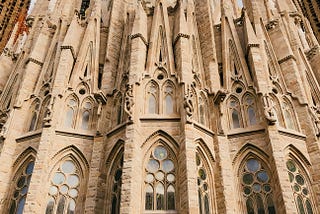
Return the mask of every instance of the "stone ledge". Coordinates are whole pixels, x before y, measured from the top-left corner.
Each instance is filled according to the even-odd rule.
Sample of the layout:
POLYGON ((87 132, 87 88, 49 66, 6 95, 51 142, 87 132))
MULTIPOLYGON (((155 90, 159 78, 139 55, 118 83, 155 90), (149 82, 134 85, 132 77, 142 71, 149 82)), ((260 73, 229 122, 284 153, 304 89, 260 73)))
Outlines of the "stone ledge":
POLYGON ((254 134, 266 133, 265 132, 265 127, 264 127, 260 125, 258 125, 254 126, 245 128, 239 128, 235 130, 230 131, 227 133, 227 137, 230 138, 235 138, 244 136, 248 136, 254 134))
POLYGON ((64 136, 79 138, 93 140, 95 135, 95 132, 91 131, 87 131, 75 130, 65 129, 67 130, 55 130, 55 132, 57 135, 64 136))
POLYGON ((306 139, 306 135, 303 134, 294 130, 286 129, 282 127, 279 127, 278 130, 279 134, 281 135, 290 137, 305 141, 306 139))
POLYGON ((42 131, 42 129, 37 129, 39 130, 32 131, 25 134, 17 138, 16 137, 16 142, 19 143, 24 142, 22 141, 26 141, 36 138, 41 137, 42 131))

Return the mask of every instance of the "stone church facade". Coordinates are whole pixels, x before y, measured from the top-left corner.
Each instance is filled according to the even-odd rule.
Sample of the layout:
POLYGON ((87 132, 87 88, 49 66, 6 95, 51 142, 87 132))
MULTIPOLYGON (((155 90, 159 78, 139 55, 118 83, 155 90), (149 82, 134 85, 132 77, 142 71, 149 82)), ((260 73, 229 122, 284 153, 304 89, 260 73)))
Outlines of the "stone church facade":
POLYGON ((320 56, 319 45, 308 19, 296 0, 246 0, 242 2, 231 0, 38 0, 26 20, 29 30, 23 33, 15 32, 0 57, 0 129, 0 213, 35 213, 58 214, 88 213, 127 214, 173 214, 270 213, 320 213, 320 56))

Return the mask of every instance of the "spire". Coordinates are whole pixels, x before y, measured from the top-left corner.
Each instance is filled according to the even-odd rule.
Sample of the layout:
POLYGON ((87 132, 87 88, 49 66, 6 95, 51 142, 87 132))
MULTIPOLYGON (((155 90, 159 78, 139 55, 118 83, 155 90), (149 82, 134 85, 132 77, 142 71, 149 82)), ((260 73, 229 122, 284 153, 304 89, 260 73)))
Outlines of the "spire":
POLYGON ((252 25, 249 18, 247 13, 245 9, 242 10, 242 14, 244 21, 244 30, 245 42, 247 46, 247 51, 253 45, 259 45, 259 42, 255 33, 252 25))
POLYGON ((147 36, 147 16, 143 8, 141 1, 138 1, 135 15, 132 32, 132 35, 139 35, 143 38, 140 39, 146 40, 143 42, 146 42, 147 36))

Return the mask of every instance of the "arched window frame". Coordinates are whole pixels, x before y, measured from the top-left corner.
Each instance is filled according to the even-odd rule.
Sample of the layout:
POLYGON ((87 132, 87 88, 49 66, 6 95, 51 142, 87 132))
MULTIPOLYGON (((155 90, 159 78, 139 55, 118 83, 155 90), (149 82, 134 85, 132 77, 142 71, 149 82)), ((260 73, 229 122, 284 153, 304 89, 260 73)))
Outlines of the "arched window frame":
POLYGON ((264 213, 268 213, 271 214, 275 213, 276 208, 274 199, 273 194, 273 181, 270 169, 267 165, 265 161, 251 152, 245 156, 242 160, 239 166, 238 174, 239 182, 239 192, 242 202, 243 209, 245 213, 251 214, 258 213, 258 208, 259 204, 264 209, 264 213), (255 165, 257 170, 251 170, 248 167, 249 161, 252 168, 253 169, 255 165), (255 162, 250 160, 256 160, 259 164, 258 167, 254 164, 255 162), (247 210, 250 203, 252 206, 252 210, 247 210), (267 172, 267 178, 265 177, 263 172, 267 172), (253 176, 251 181, 250 175, 253 176), (262 178, 266 179, 266 181, 263 181, 262 178), (258 188, 260 185, 260 190, 258 188))
POLYGON ((31 116, 29 120, 29 122, 30 120, 28 129, 29 133, 31 131, 35 131, 37 128, 38 118, 39 120, 40 106, 41 102, 40 99, 37 98, 36 101, 35 99, 31 105, 32 113, 31 111, 31 116))
POLYGON ((243 127, 242 114, 241 110, 241 106, 239 101, 236 97, 232 96, 233 97, 230 97, 227 103, 228 103, 229 115, 229 119, 230 129, 244 128, 243 127), (236 112, 237 112, 239 124, 239 126, 235 126, 237 125, 234 123, 233 113, 236 112))
POLYGON ((281 104, 282 112, 284 119, 285 128, 297 131, 299 131, 298 122, 297 124, 296 118, 297 118, 292 104, 285 96, 282 100, 281 104))
POLYGON ((83 99, 81 106, 81 110, 79 112, 80 115, 78 116, 80 123, 78 123, 80 129, 85 130, 90 130, 92 127, 93 114, 94 102, 91 98, 92 97, 87 97, 83 99), (87 127, 88 128, 84 127, 84 115, 87 111, 89 114, 87 123, 87 127))
POLYGON ((177 185, 178 184, 177 179, 178 166, 177 163, 176 158, 173 152, 170 147, 165 144, 162 140, 158 140, 148 151, 145 157, 144 166, 143 164, 144 170, 144 174, 143 197, 143 201, 144 213, 153 213, 157 210, 157 213, 165 213, 169 210, 172 211, 177 210, 178 190, 177 185), (164 198, 163 196, 164 208, 162 209, 157 209, 157 199, 158 197, 156 192, 158 185, 164 185, 164 198), (157 160, 154 152, 155 152, 157 148, 164 148, 167 152, 167 156, 160 161, 157 160), (168 189, 171 185, 174 190, 174 209, 169 209, 169 205, 170 206, 167 200, 169 199, 168 189), (146 192, 148 187, 151 187, 153 191, 151 196, 152 200, 152 208, 147 210, 146 192), (160 162, 158 170, 152 171, 148 170, 148 164, 150 160, 154 161, 160 162), (167 172, 160 170, 163 165, 164 161, 168 161, 173 163, 173 169, 167 172), (156 179, 156 174, 159 172, 164 172, 164 179, 156 179), (153 174, 153 181, 148 180, 150 174, 153 174), (173 174, 173 180, 169 179, 168 174, 172 179, 173 174))
POLYGON ((20 166, 16 167, 17 171, 13 173, 15 175, 12 179, 12 186, 10 187, 10 191, 9 195, 10 201, 8 205, 8 211, 9 213, 13 213, 22 214, 25 203, 32 175, 34 166, 35 158, 35 151, 32 149, 28 149, 24 152, 23 152, 17 160, 21 159, 20 160, 20 166), (23 199, 24 197, 24 202, 22 207, 19 208, 19 204, 23 199), (22 178, 23 176, 25 181, 26 182, 21 182, 22 178), (17 201, 18 203, 13 204, 14 202, 12 201, 17 201), (22 186, 19 188, 20 183, 22 186), (30 154, 30 151, 27 150, 32 150, 30 154), (18 192, 20 194, 15 194, 18 192))
POLYGON ((198 111, 199 119, 199 123, 203 125, 207 125, 208 121, 207 120, 207 99, 205 95, 204 96, 203 92, 200 92, 200 95, 198 99, 198 111))
POLYGON ((122 181, 123 165, 123 152, 124 150, 123 145, 124 141, 120 140, 116 142, 116 143, 108 158, 107 162, 107 166, 108 170, 107 172, 109 176, 107 178, 107 186, 106 207, 107 213, 114 214, 120 214, 121 192, 122 181), (116 200, 116 203, 114 203, 114 200, 116 200))
POLYGON ((313 213, 317 213, 316 207, 314 205, 314 197, 309 175, 306 169, 303 165, 301 161, 300 161, 293 155, 289 154, 287 158, 286 159, 286 167, 288 175, 288 178, 291 185, 293 197, 294 197, 294 200, 298 214, 302 214, 303 213, 308 214, 313 213), (311 206, 312 212, 310 212, 307 208, 307 202, 308 200, 311 206), (299 200, 298 198, 300 198, 302 203, 303 212, 300 211, 299 200))
POLYGON ((50 103, 51 95, 47 95, 44 99, 41 105, 41 110, 40 112, 38 121, 37 126, 38 129, 42 128, 44 124, 44 120, 47 115, 48 111, 48 107, 50 103))
POLYGON ((198 196, 199 210, 199 214, 210 214, 215 213, 216 209, 215 201, 214 200, 215 198, 214 183, 212 175, 213 171, 209 164, 208 158, 206 153, 202 148, 200 143, 197 147, 196 151, 196 155, 197 179, 198 196), (208 201, 208 205, 206 209, 205 201, 205 197, 207 197, 208 201), (203 172, 205 172, 206 176, 204 176, 203 172))
POLYGON ((66 107, 65 114, 63 114, 62 118, 63 126, 67 128, 75 128, 76 123, 77 121, 77 117, 79 105, 79 99, 74 95, 70 95, 66 100, 66 107), (71 121, 71 127, 69 127, 66 125, 67 121, 68 113, 69 110, 72 110, 73 112, 72 117, 70 123, 71 121))
POLYGON ((113 118, 114 124, 118 125, 122 123, 123 119, 123 102, 124 102, 122 97, 123 97, 121 93, 119 92, 115 97, 114 104, 113 109, 114 107, 114 120, 113 118))
POLYGON ((146 96, 145 113, 148 114, 159 114, 160 111, 159 106, 159 86, 155 81, 151 81, 147 84, 146 91, 146 96), (150 99, 153 99, 151 98, 152 96, 155 102, 154 104, 155 106, 154 113, 150 108, 150 99))
POLYGON ((246 93, 243 97, 242 101, 244 110, 244 114, 246 119, 245 120, 246 126, 252 126, 257 125, 259 121, 258 120, 259 117, 257 109, 255 96, 254 96, 250 93, 246 93), (249 108, 252 108, 254 112, 255 116, 254 118, 255 122, 253 124, 251 121, 249 112, 249 108), (251 102, 248 102, 248 99, 251 99, 251 102))
POLYGON ((71 155, 67 155, 55 164, 50 174, 49 178, 49 182, 47 199, 46 214, 58 214, 62 213, 73 214, 79 212, 82 206, 81 201, 82 203, 83 194, 82 190, 85 184, 85 180, 83 170, 80 164, 76 158, 71 155), (78 180, 77 185, 69 187, 67 192, 63 193, 62 190, 63 186, 68 186, 67 182, 68 182, 71 176, 77 176, 78 180), (72 162, 76 170, 66 174, 64 169, 63 171, 63 165, 68 162, 72 162), (54 180, 57 174, 64 174, 63 180, 61 179, 61 183, 57 184, 54 183, 54 180), (61 206, 59 209, 59 204, 63 198, 65 203, 61 212, 61 206), (71 204, 74 204, 74 211, 69 211, 71 204), (50 203, 53 207, 48 207, 50 203), (71 192, 74 188, 76 191, 71 192))
POLYGON ((176 101, 175 103, 176 97, 174 84, 170 81, 166 81, 163 85, 162 90, 163 94, 162 96, 163 110, 163 114, 166 115, 172 115, 176 114, 176 101), (172 100, 172 112, 170 113, 167 112, 167 96, 170 96, 172 100), (171 90, 169 89, 170 87, 171 89, 171 90))

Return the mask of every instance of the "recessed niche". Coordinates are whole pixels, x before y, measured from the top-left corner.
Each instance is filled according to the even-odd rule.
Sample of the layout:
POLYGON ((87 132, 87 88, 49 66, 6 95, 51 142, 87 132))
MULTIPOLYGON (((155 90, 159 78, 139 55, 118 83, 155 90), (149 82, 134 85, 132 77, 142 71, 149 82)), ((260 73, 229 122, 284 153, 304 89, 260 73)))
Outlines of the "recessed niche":
POLYGON ((236 89, 236 93, 240 93, 239 94, 244 90, 240 87, 237 87, 236 89))
POLYGON ((80 94, 83 95, 87 92, 86 91, 84 88, 81 88, 79 91, 80 94))
POLYGON ((157 77, 158 80, 160 80, 164 79, 164 75, 163 74, 159 74, 157 77))

